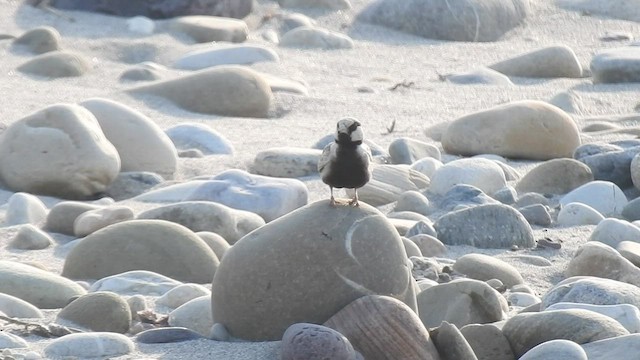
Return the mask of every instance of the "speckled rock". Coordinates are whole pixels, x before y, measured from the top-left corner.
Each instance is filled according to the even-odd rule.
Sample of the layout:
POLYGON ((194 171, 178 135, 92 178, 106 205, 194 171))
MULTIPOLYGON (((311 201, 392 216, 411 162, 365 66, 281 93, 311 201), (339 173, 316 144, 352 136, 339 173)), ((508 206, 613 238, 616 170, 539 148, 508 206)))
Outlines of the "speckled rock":
POLYGON ((542 297, 542 301, 541 308, 544 309, 552 304, 560 302, 571 302, 600 305, 623 304, 631 304, 640 308, 640 288, 634 285, 609 279, 589 276, 576 276, 564 280, 557 284, 542 297))
POLYGON ((486 204, 451 212, 439 218, 434 224, 439 240, 448 245, 469 245, 481 248, 510 248, 515 245, 522 248, 529 248, 535 245, 532 229, 524 217, 516 210, 509 206, 501 204, 486 204))
POLYGON ((355 360, 357 359, 355 350, 347 338, 339 332, 325 326, 306 323, 297 323, 292 325, 284 332, 282 341, 281 360, 288 360, 307 359, 312 360, 329 359, 342 360, 355 360))

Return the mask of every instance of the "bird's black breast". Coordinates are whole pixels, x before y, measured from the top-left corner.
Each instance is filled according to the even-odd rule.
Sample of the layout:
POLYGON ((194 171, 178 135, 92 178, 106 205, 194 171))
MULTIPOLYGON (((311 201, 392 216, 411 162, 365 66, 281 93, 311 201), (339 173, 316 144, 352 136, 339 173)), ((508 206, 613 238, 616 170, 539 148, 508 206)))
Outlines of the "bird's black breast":
POLYGON ((340 146, 336 153, 336 157, 332 159, 329 165, 329 170, 322 179, 325 183, 335 188, 359 188, 363 186, 370 180, 370 176, 368 158, 363 154, 358 152, 356 147, 350 147, 340 146))

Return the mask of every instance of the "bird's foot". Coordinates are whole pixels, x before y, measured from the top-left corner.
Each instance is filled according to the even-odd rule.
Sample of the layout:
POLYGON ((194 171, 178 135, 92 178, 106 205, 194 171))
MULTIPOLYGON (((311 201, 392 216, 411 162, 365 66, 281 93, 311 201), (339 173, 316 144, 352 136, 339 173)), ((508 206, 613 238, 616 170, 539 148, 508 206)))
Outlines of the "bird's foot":
POLYGON ((353 207, 359 207, 359 203, 357 198, 355 198, 350 201, 349 202, 348 204, 353 207))
POLYGON ((330 199, 330 206, 335 207, 337 206, 337 202, 336 202, 334 197, 332 196, 330 199))

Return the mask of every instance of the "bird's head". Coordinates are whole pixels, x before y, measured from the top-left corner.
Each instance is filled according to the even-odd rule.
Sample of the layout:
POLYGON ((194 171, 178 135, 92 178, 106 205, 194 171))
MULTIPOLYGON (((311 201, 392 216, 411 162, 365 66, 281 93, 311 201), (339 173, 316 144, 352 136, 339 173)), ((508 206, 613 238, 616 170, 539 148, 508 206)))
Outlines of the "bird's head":
POLYGON ((345 118, 338 121, 336 130, 335 139, 337 143, 342 144, 361 144, 364 138, 364 133, 361 126, 360 122, 353 118, 345 118))

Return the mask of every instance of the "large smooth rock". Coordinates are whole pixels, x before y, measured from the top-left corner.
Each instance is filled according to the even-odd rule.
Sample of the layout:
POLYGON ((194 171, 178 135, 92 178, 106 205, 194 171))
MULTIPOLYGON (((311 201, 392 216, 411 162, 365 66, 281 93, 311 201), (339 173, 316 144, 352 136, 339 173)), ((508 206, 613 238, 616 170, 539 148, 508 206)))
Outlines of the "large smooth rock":
POLYGON ((322 323, 353 300, 371 293, 396 297, 415 307, 415 297, 402 241, 395 229, 378 210, 364 203, 357 207, 342 206, 332 207, 328 201, 320 201, 299 209, 252 232, 239 241, 227 251, 216 272, 212 287, 212 302, 214 321, 225 326, 232 336, 250 340, 280 339, 287 326, 299 322, 322 323))
POLYGON ((561 302, 569 302, 602 305, 630 304, 640 308, 640 288, 634 285, 609 279, 589 276, 576 276, 564 280, 557 284, 542 297, 541 310, 553 304, 561 302))
POLYGON ((21 65, 16 69, 22 72, 47 78, 54 78, 77 77, 84 75, 91 67, 89 61, 79 54, 65 51, 52 51, 34 57, 21 65))
POLYGON ((102 229, 82 239, 67 255, 62 272, 63 276, 74 279, 98 279, 132 270, 148 270, 183 281, 199 283, 206 283, 211 281, 219 262, 216 256, 203 240, 190 230, 180 225, 161 220, 133 220, 116 224, 102 229))
POLYGON ((371 4, 358 15, 359 20, 427 38, 457 41, 480 41, 485 42, 498 40, 508 31, 519 25, 525 19, 529 12, 529 0, 476 0, 460 2, 445 2, 437 0, 407 0, 403 1, 389 0, 379 0, 371 4))
POLYGON ((437 360, 441 359, 428 332, 414 311, 405 304, 398 300, 387 296, 370 295, 361 297, 347 305, 330 318, 324 325, 336 330, 348 338, 356 349, 362 354, 365 359, 380 360, 404 359, 409 360, 437 360))
POLYGON ((32 266, 10 261, 1 260, 0 263, 0 292, 9 295, 22 299, 36 306, 41 309, 60 308, 65 307, 71 298, 85 294, 86 292, 81 286, 70 280, 55 274, 32 266))
POLYGON ((425 289, 417 295, 418 311, 421 320, 427 328, 438 327, 443 320, 460 327, 468 324, 487 323, 503 320, 508 310, 507 302, 503 296, 484 282, 471 279, 459 279, 446 283, 441 284, 425 289))
POLYGON ((99 0, 52 0, 49 4, 57 8, 69 10, 76 10, 100 12, 112 15, 127 17, 142 16, 155 19, 170 18, 178 16, 191 15, 213 15, 223 17, 243 18, 249 14, 254 6, 252 0, 205 0, 195 1, 191 0, 187 1, 177 0, 145 0, 133 2, 126 0, 107 1, 99 0))
MULTIPOLYGON (((602 50, 596 54, 592 59, 590 64, 594 83, 619 83, 640 82, 640 48, 635 46, 602 50)), ((640 12, 638 12, 639 19, 640 21, 640 12)))
POLYGON ((510 318, 503 326, 503 332, 508 339, 515 353, 518 357, 523 355, 534 347, 547 341, 558 339, 570 340, 580 344, 629 334, 627 330, 618 322, 607 316, 583 309, 568 309, 561 310, 526 313, 521 313, 510 318))
POLYGON ((446 153, 468 156, 488 153, 513 158, 518 158, 536 160, 546 160, 565 157, 572 157, 574 151, 580 144, 579 130, 571 117, 559 108, 541 101, 525 100, 505 104, 464 116, 453 121, 447 128, 442 137, 442 145, 446 153))
POLYGON ((22 191, 34 194, 50 195, 65 198, 85 198, 104 191, 109 184, 117 175, 120 169, 120 159, 116 149, 105 137, 95 117, 87 110, 77 105, 65 104, 59 104, 50 106, 11 124, 0 135, 0 174, 0 178, 12 191, 22 191))
POLYGON ((468 245, 480 248, 510 248, 515 245, 521 248, 529 248, 535 245, 532 229, 522 214, 510 206, 499 204, 485 204, 448 213, 439 218, 434 224, 438 237, 446 245, 468 245))
POLYGON ((579 248, 573 258, 566 267, 565 274, 567 277, 578 276, 595 276, 624 282, 640 286, 640 269, 624 257, 613 248, 609 246, 596 241, 590 241, 579 248))
POLYGON ((166 178, 172 179, 177 167, 177 150, 169 138, 155 122, 143 114, 134 109, 120 103, 111 100, 99 98, 92 98, 79 104, 90 111, 96 118, 107 139, 116 147, 121 160, 121 171, 127 172, 134 171, 142 171, 155 172, 166 178))
POLYGON ((597 180, 585 184, 575 189, 564 196, 560 199, 560 203, 563 207, 572 202, 582 203, 591 207, 605 216, 611 216, 620 215, 628 201, 625 195, 622 191, 616 184, 610 182, 597 180))
POLYGON ((512 76, 538 78, 578 78, 582 77, 582 67, 573 50, 567 46, 563 45, 557 45, 539 49, 508 59, 499 62, 489 66, 490 68, 508 76, 512 76))
POLYGON ((249 65, 260 62, 279 62, 279 57, 275 51, 266 47, 255 45, 224 45, 211 48, 205 48, 192 51, 177 59, 174 65, 177 69, 192 70, 198 70, 215 66, 226 65, 249 65))
POLYGON ((501 167, 495 162, 491 160, 479 158, 464 158, 449 162, 437 169, 431 178, 430 192, 440 195, 444 195, 454 186, 460 184, 465 184, 474 186, 486 193, 492 194, 507 185, 505 175, 501 167))
POLYGON ((130 308, 126 300, 117 294, 110 292, 95 292, 84 295, 73 301, 58 313, 58 319, 63 319, 87 328, 97 332, 101 331, 119 333, 126 333, 129 329, 132 318, 130 308))
POLYGON ((378 206, 385 205, 398 200, 403 193, 410 190, 419 191, 428 187, 430 183, 429 178, 418 171, 412 170, 406 167, 395 165, 380 165, 372 164, 372 176, 370 181, 363 187, 358 190, 359 199, 374 206, 378 206))
POLYGON ((135 198, 140 201, 157 202, 206 201, 217 202, 235 209, 250 211, 259 215, 267 222, 273 220, 306 204, 308 196, 308 189, 304 183, 296 179, 276 178, 250 174, 241 170, 231 169, 205 180, 195 180, 150 191, 135 198))
POLYGON ((524 176, 519 181, 516 186, 516 190, 520 193, 535 192, 543 194, 565 194, 589 182, 594 180, 594 176, 590 168, 583 163, 574 159, 563 158, 559 159, 555 159, 544 162, 531 170, 524 176))
POLYGON ((307 176, 318 173, 317 166, 322 150, 313 149, 289 147, 278 147, 264 150, 256 154, 253 164, 252 171, 261 175, 277 177, 292 178, 307 176))
POLYGON ((256 214, 246 211, 233 209, 218 203, 206 201, 186 201, 180 203, 162 206, 142 212, 138 215, 137 219, 157 219, 170 221, 185 226, 194 232, 207 231, 216 233, 223 237, 226 241, 232 244, 250 232, 260 227, 265 224, 264 220, 256 214))
POLYGON ((515 285, 524 283, 523 278, 515 267, 501 260, 491 256, 471 253, 462 256, 457 259, 452 269, 473 279, 484 281, 494 279, 498 279, 509 288, 515 285))
POLYGON ((183 109, 197 113, 214 114, 225 116, 246 117, 255 117, 262 118, 267 117, 272 97, 272 92, 265 78, 255 71, 245 67, 228 65, 205 69, 176 78, 145 85, 128 90, 128 93, 153 95, 165 98, 183 109))
POLYGON ((640 243, 640 228, 634 224, 623 220, 612 218, 608 218, 599 222, 589 237, 589 241, 595 241, 603 243, 611 247, 616 248, 621 241, 632 241, 640 243))

